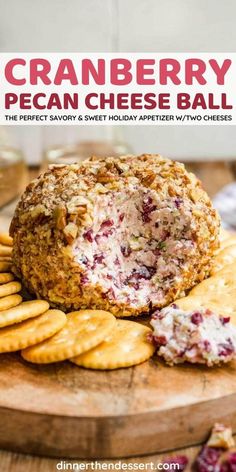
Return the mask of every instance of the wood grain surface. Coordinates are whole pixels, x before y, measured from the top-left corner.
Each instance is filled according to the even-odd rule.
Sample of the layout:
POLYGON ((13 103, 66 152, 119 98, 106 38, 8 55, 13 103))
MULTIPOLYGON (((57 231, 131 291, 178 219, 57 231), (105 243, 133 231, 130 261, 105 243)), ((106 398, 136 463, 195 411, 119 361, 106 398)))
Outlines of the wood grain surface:
POLYGON ((206 439, 213 424, 217 421, 230 423, 236 432, 236 362, 221 368, 207 368, 187 365, 171 368, 154 358, 140 366, 108 372, 90 371, 66 362, 46 366, 29 364, 22 360, 19 354, 1 355, 0 370, 0 448, 21 452, 58 457, 97 458, 109 458, 133 456, 158 453, 168 450, 198 444, 206 439))

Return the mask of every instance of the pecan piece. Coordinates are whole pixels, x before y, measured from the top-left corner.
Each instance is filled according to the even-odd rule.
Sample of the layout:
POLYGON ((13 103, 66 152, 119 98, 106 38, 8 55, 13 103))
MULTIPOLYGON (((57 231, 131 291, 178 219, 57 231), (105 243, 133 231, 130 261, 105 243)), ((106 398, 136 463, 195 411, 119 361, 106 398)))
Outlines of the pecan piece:
POLYGON ((56 228, 62 230, 65 228, 66 224, 66 216, 67 212, 65 207, 63 206, 59 206, 55 208, 54 212, 54 216, 56 224, 56 228))
POLYGON ((97 182, 102 183, 107 183, 112 182, 118 178, 116 177, 112 174, 108 172, 106 173, 99 173, 97 176, 97 182))
POLYGON ((152 184, 154 181, 156 177, 155 173, 154 172, 150 172, 148 173, 142 178, 142 182, 143 184, 148 186, 152 184))
POLYGON ((168 194, 172 197, 176 196, 176 192, 174 187, 170 185, 168 187, 168 194))
POLYGON ((71 222, 67 224, 63 230, 63 232, 65 236, 67 243, 71 245, 73 243, 77 236, 78 232, 78 227, 73 223, 71 222))

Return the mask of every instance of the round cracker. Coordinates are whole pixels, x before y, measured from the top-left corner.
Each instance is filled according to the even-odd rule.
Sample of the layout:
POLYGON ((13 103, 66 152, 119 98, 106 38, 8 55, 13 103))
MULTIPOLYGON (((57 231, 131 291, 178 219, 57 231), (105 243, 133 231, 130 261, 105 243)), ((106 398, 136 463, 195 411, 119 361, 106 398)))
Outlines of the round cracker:
POLYGON ((7 310, 14 307, 18 305, 22 302, 22 297, 18 294, 15 294, 0 298, 0 311, 5 310, 7 310))
POLYGON ((0 286, 0 298, 3 297, 16 293, 18 293, 21 289, 22 288, 21 283, 16 281, 12 281, 12 282, 7 283, 0 286))
POLYGON ((11 256, 0 256, 0 262, 7 262, 11 264, 11 267, 13 263, 12 258, 11 256))
POLYGON ((221 242, 229 238, 233 235, 233 232, 231 232, 227 230, 223 229, 225 228, 220 227, 219 238, 220 242, 221 242))
POLYGON ((14 280, 14 275, 12 273, 8 273, 7 272, 3 273, 0 273, 0 284, 5 284, 14 280))
POLYGON ((100 345, 85 353, 70 360, 77 365, 88 368, 93 369, 108 370, 131 366, 142 363, 151 357, 155 351, 154 345, 147 340, 148 334, 152 332, 151 329, 139 323, 127 320, 117 320, 114 328, 100 345))
POLYGON ((189 296, 192 296, 202 298, 204 301, 204 305, 210 308, 214 306, 220 313, 231 317, 236 319, 236 263, 228 265, 212 276, 202 282, 191 290, 189 296))
POLYGON ((214 259, 213 267, 211 272, 211 276, 215 274, 226 266, 235 262, 236 262, 236 244, 228 246, 226 248, 218 252, 214 259))
POLYGON ((9 234, 4 232, 0 232, 0 243, 4 245, 11 246, 13 245, 13 239, 9 234))
POLYGON ((35 300, 23 302, 19 305, 4 311, 0 311, 0 328, 21 322, 21 321, 38 316, 43 313, 49 309, 49 302, 42 300, 35 300))
POLYGON ((81 310, 67 314, 67 322, 65 326, 61 331, 51 338, 37 345, 27 349, 22 352, 22 356, 27 360, 34 363, 48 363, 62 361, 78 355, 92 348, 102 342, 110 331, 114 328, 116 321, 115 317, 109 312, 101 310, 81 310))
POLYGON ((0 331, 0 353, 17 351, 38 343, 50 337, 63 328, 66 323, 66 316, 61 310, 49 310, 35 318, 24 321, 13 326, 2 328, 0 331))
MULTIPOLYGON (((188 296, 178 299, 174 302, 179 308, 187 311, 191 311, 200 309, 204 308, 208 308, 216 312, 219 312, 220 307, 219 306, 216 302, 208 300, 207 298, 201 296, 193 295, 188 295, 188 296)), ((222 311, 219 315, 224 314, 222 311)))
POLYGON ((6 256, 8 257, 12 255, 12 250, 13 248, 9 246, 3 246, 5 245, 0 244, 0 256, 6 256))
POLYGON ((229 246, 235 245, 236 243, 236 236, 234 235, 226 239, 222 241, 221 240, 220 246, 218 252, 224 249, 229 246))
POLYGON ((12 266, 12 262, 10 261, 1 261, 0 259, 0 273, 5 272, 9 272, 7 271, 11 270, 12 266))

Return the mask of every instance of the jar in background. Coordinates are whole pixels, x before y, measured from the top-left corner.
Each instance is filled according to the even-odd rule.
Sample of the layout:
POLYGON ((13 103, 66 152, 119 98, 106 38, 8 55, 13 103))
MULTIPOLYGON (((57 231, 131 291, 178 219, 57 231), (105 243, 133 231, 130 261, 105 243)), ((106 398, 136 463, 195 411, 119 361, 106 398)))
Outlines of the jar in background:
POLYGON ((27 182, 27 174, 24 160, 22 155, 20 151, 16 149, 10 147, 6 147, 0 146, 0 208, 9 203, 15 199, 21 194, 25 187, 27 182))
POLYGON ((65 126, 61 127, 45 126, 43 130, 43 146, 44 148, 42 164, 42 170, 45 170, 50 164, 64 164, 79 163, 90 156, 95 155, 100 157, 115 156, 123 155, 133 153, 127 142, 123 139, 121 127, 115 126, 93 126, 71 127, 65 126))

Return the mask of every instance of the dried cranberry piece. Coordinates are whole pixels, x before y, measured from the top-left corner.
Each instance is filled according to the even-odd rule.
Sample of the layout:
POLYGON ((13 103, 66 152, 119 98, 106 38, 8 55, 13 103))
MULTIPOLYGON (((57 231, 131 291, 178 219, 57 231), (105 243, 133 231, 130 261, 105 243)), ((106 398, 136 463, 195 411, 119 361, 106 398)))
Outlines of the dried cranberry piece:
POLYGON ((149 213, 146 213, 142 212, 142 221, 145 223, 147 223, 151 221, 150 216, 149 218, 149 213))
POLYGON ((178 355, 177 353, 178 357, 182 358, 185 354, 187 352, 187 348, 179 351, 178 350, 178 355))
POLYGON ((170 235, 170 231, 165 230, 165 231, 162 232, 161 236, 161 240, 159 244, 161 243, 162 244, 170 235))
POLYGON ((208 340, 204 340, 203 343, 203 347, 204 349, 208 354, 211 350, 211 344, 208 340))
POLYGON ((118 266, 120 266, 121 265, 119 260, 117 256, 115 260, 114 259, 114 264, 118 266))
POLYGON ((153 200, 151 196, 148 196, 144 198, 144 204, 149 205, 151 205, 153 202, 153 200))
POLYGON ((229 455, 227 459, 227 461, 228 469, 224 469, 230 472, 236 472, 236 453, 234 452, 230 453, 229 454, 229 455))
POLYGON ((88 279, 87 275, 81 275, 80 279, 80 283, 83 285, 88 283, 89 281, 89 277, 88 279))
POLYGON ((188 458, 184 455, 178 455, 174 456, 165 458, 163 463, 165 464, 169 464, 169 465, 173 464, 177 464, 178 466, 177 470, 181 472, 185 470, 185 469, 188 464, 188 458))
POLYGON ((102 229, 113 226, 114 225, 114 221, 111 219, 107 219, 109 220, 106 220, 101 224, 100 229, 102 229))
POLYGON ((135 271, 135 269, 131 276, 131 280, 134 279, 139 280, 143 278, 145 279, 145 278, 149 276, 149 274, 146 268, 142 268, 140 269, 135 271))
POLYGON ((218 352, 219 356, 223 356, 223 357, 232 355, 235 351, 234 345, 233 344, 231 338, 228 338, 225 343, 223 343, 219 344, 218 348, 218 352))
POLYGON ((203 317, 201 313, 199 312, 194 312, 191 316, 191 322, 196 325, 197 325, 197 326, 203 322, 203 317))
POLYGON ((88 240, 86 241, 93 242, 93 230, 91 229, 89 230, 87 230, 83 235, 84 238, 88 240))
POLYGON ((150 222, 151 221, 150 216, 151 213, 157 209, 157 206, 155 205, 153 205, 153 201, 151 197, 149 197, 145 199, 143 203, 142 210, 141 215, 142 213, 142 219, 144 223, 150 222))
POLYGON ((177 304, 173 303, 172 302, 171 307, 174 309, 178 309, 178 308, 177 304))
POLYGON ((224 450, 221 448, 216 448, 205 446, 204 445, 196 461, 196 468, 197 472, 219 472, 219 464, 218 466, 219 459, 221 455, 224 450))
POLYGON ((110 288, 107 293, 109 299, 115 299, 115 293, 113 289, 111 288, 110 288))
POLYGON ((104 231, 102 234, 103 237, 107 237, 114 233, 114 227, 113 229, 109 229, 104 231))
POLYGON ((129 256, 131 253, 132 252, 130 246, 128 245, 121 245, 120 249, 122 254, 123 254, 124 257, 129 257, 129 256))
POLYGON ((97 244, 99 244, 102 237, 102 235, 96 234, 95 238, 94 238, 97 244))
POLYGON ((119 222, 122 222, 124 219, 125 214, 123 213, 122 212, 119 216, 119 222))
POLYGON ((127 277, 124 282, 124 285, 128 285, 135 289, 135 290, 139 290, 140 286, 139 282, 135 280, 132 279, 131 276, 129 277, 127 277))
POLYGON ((231 463, 236 464, 236 452, 233 452, 229 454, 229 460, 231 463))
POLYGON ((103 262, 105 257, 104 254, 100 253, 102 254, 95 254, 94 257, 94 262, 99 264, 103 262))
POLYGON ((162 319, 164 315, 162 313, 160 310, 156 310, 152 315, 152 319, 162 319))
POLYGON ((183 200, 177 197, 177 198, 174 199, 174 202, 177 209, 178 207, 178 210, 181 206, 183 202, 183 200))
POLYGON ((154 335, 153 334, 153 339, 154 343, 158 346, 165 346, 167 343, 167 338, 163 335, 158 336, 154 335))
POLYGON ((139 279, 139 278, 136 272, 134 270, 131 275, 129 275, 126 279, 126 283, 128 284, 130 282, 134 282, 139 279))
POLYGON ((221 464, 217 466, 217 471, 222 472, 229 472, 231 471, 230 466, 228 462, 229 461, 226 461, 221 464))
POLYGON ((115 294, 113 289, 111 287, 108 291, 103 293, 102 296, 103 299, 108 299, 106 298, 110 299, 113 298, 113 299, 115 298, 115 294))
POLYGON ((137 282, 133 282, 135 283, 132 283, 132 287, 136 290, 139 290, 140 286, 141 285, 137 282))
POLYGON ((222 324, 223 325, 224 325, 230 322, 230 317, 228 317, 220 316, 220 320, 222 324))

